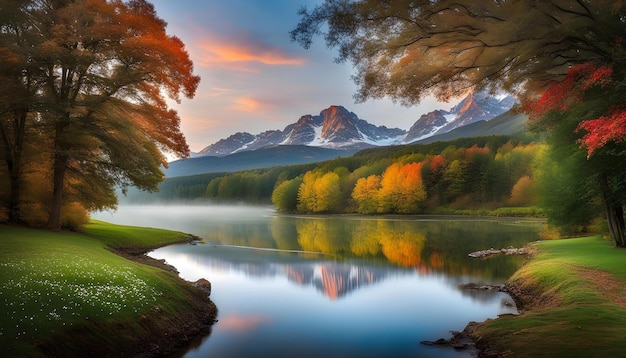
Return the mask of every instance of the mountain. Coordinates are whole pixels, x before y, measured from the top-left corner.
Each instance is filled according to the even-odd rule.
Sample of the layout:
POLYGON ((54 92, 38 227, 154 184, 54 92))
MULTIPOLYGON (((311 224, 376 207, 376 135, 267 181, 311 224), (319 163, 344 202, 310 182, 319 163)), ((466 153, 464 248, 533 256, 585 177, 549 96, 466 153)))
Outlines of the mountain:
POLYGON ((247 151, 253 151, 263 148, 280 145, 302 145, 335 149, 356 150, 376 146, 407 144, 422 140, 429 137, 442 134, 481 121, 488 121, 508 111, 516 102, 515 98, 509 95, 494 97, 485 92, 469 94, 449 110, 436 110, 422 115, 407 132, 402 129, 383 126, 375 126, 360 118, 354 113, 341 106, 333 105, 316 115, 306 114, 282 130, 269 130, 256 135, 245 132, 239 132, 206 147, 192 156, 197 157, 221 157, 247 151))
POLYGON ((523 133, 526 129, 527 115, 520 113, 514 113, 508 111, 488 121, 482 120, 472 123, 468 125, 456 128, 448 132, 434 135, 414 142, 424 144, 440 141, 450 141, 456 139, 482 136, 501 135, 509 135, 523 133))
POLYGON ((509 95, 497 97, 489 96, 487 92, 480 92, 478 93, 471 93, 464 98, 456 105, 448 111, 442 110, 436 110, 423 115, 419 118, 409 130, 404 139, 404 143, 412 143, 432 136, 449 132, 455 129, 481 121, 488 121, 510 110, 516 102, 515 98, 509 95))
POLYGON ((279 145, 304 145, 327 148, 351 150, 360 149, 373 146, 393 144, 407 132, 397 128, 388 128, 384 126, 375 126, 360 118, 354 113, 349 111, 343 107, 333 105, 316 115, 304 115, 295 123, 289 125, 281 131, 277 130, 268 131, 255 135, 243 132, 237 133, 208 146, 194 156, 223 156, 239 152, 256 150, 264 147, 279 145))
POLYGON ((230 172, 266 168, 284 165, 302 164, 326 161, 340 157, 348 157, 353 155, 358 150, 343 150, 300 145, 282 145, 267 147, 255 150, 243 151, 225 156, 203 156, 174 161, 169 164, 169 168, 163 170, 167 178, 208 173, 230 172))

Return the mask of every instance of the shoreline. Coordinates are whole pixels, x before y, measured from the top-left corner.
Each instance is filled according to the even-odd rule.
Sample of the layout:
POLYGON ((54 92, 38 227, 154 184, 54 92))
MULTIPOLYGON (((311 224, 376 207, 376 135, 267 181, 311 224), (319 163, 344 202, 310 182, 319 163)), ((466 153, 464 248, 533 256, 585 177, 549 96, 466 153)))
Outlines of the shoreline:
POLYGON ((145 340, 141 340, 140 345, 135 354, 144 357, 159 357, 174 354, 183 350, 192 342, 202 339, 210 334, 216 321, 218 311, 217 307, 210 298, 211 290, 209 281, 203 278, 195 282, 188 281, 180 277, 177 269, 163 260, 156 259, 146 255, 150 252, 162 247, 178 243, 190 243, 199 239, 196 235, 187 234, 185 238, 176 242, 140 248, 132 246, 110 248, 114 253, 137 263, 149 265, 176 275, 180 281, 196 290, 199 294, 195 296, 188 311, 188 315, 184 320, 185 324, 181 326, 177 325, 166 325, 166 329, 159 325, 157 329, 145 340), (149 346, 149 351, 144 349, 149 346))
MULTIPOLYGON (((460 288, 470 290, 492 290, 508 294, 515 303, 517 310, 517 314, 502 314, 495 318, 490 318, 480 322, 472 321, 468 322, 462 331, 451 331, 452 335, 449 339, 444 338, 440 338, 435 341, 423 341, 419 343, 432 346, 447 346, 459 351, 462 351, 474 356, 481 358, 500 357, 502 352, 497 351, 487 338, 475 332, 488 322, 498 319, 503 316, 520 316, 524 311, 524 306, 528 301, 520 286, 512 283, 510 277, 504 284, 496 285, 480 285, 473 283, 468 283, 459 285, 460 288)), ((497 254, 518 255, 526 255, 528 261, 532 259, 536 254, 536 250, 527 245, 522 248, 513 248, 497 250, 491 249, 470 253, 469 256, 474 258, 487 259, 492 256, 497 254)))
POLYGON ((139 227, 123 226, 93 221, 81 232, 61 232, 36 229, 20 226, 0 225, 1 246, 0 264, 5 274, 0 282, 4 306, 0 328, 0 356, 59 357, 160 357, 178 353, 211 333, 218 311, 210 296, 210 282, 202 279, 194 283, 181 278, 175 268, 145 254, 159 247, 196 240, 192 235, 173 231, 139 227), (18 315, 8 310, 17 304, 23 307, 18 315), (23 317, 30 317, 26 324, 23 317))

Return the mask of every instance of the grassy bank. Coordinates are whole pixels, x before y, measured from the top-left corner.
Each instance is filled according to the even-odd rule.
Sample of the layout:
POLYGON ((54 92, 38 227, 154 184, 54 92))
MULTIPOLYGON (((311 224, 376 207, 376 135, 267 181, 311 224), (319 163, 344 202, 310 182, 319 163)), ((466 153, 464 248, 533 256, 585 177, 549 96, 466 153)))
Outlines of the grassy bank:
POLYGON ((514 357, 611 357, 623 356, 626 351, 626 342, 624 335, 626 324, 626 250, 613 247, 612 243, 600 237, 588 237, 537 243, 538 253, 532 260, 518 271, 510 280, 523 304, 523 314, 515 317, 504 317, 486 322, 475 331, 478 346, 487 350, 483 356, 514 357))
POLYGON ((178 232, 154 229, 119 226, 95 221, 86 226, 83 233, 54 232, 10 226, 0 226, 0 330, 0 356, 14 357, 23 356, 131 356, 141 352, 156 354, 170 350, 183 341, 210 329, 215 313, 215 307, 202 292, 183 281, 175 274, 156 267, 139 263, 114 253, 125 252, 127 257, 166 244, 188 240, 188 235, 178 232))

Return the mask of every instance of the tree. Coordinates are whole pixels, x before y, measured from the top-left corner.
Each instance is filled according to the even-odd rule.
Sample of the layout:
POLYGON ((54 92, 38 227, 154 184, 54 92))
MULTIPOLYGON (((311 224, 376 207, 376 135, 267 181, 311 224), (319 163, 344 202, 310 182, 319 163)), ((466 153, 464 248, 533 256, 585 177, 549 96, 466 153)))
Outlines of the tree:
POLYGON ((339 49, 338 62, 351 61, 356 69, 355 81, 359 88, 355 97, 360 101, 388 96, 408 105, 418 102, 424 95, 433 94, 445 99, 456 96, 471 88, 501 88, 518 93, 525 89, 540 90, 552 81, 562 79, 570 66, 620 56, 624 50, 615 51, 615 41, 624 35, 624 5, 610 0, 599 0, 592 3, 583 0, 504 1, 443 0, 437 1, 398 0, 394 1, 368 0, 327 0, 310 11, 306 8, 300 9, 301 20, 291 32, 291 38, 308 49, 315 36, 322 35, 328 47, 339 49))
POLYGON ((358 179, 352 192, 352 197, 355 201, 357 205, 357 212, 361 214, 375 214, 378 210, 378 205, 377 194, 380 188, 380 176, 376 175, 371 175, 367 177, 358 179))
POLYGON ((34 95, 40 88, 35 80, 38 70, 29 59, 28 52, 28 47, 41 41, 36 35, 35 28, 27 19, 26 10, 30 1, 26 0, 0 1, 0 55, 2 59, 0 63, 0 126, 2 157, 5 163, 10 183, 8 202, 8 222, 18 222, 22 220, 19 212, 21 189, 24 148, 27 140, 26 136, 28 128, 27 121, 32 121, 32 117, 29 113, 34 103, 34 95))
POLYGON ((380 188, 377 194, 377 199, 379 206, 378 211, 381 213, 391 213, 396 212, 398 203, 400 202, 402 193, 401 192, 402 180, 400 172, 402 165, 396 161, 386 169, 381 178, 380 184, 380 188))
MULTIPOLYGON (((168 108, 166 97, 178 101, 182 95, 192 98, 200 79, 193 74, 193 65, 180 39, 166 34, 166 23, 156 16, 153 5, 144 0, 76 0, 72 1, 58 0, 34 1, 22 1, 20 21, 23 27, 38 31, 31 42, 24 44, 23 59, 33 71, 22 71, 21 84, 25 83, 25 78, 41 85, 36 92, 37 96, 35 100, 25 94, 18 97, 20 101, 37 104, 37 108, 28 108, 37 118, 40 129, 50 133, 53 143, 52 195, 48 224, 49 228, 59 228, 63 204, 66 200, 64 193, 75 191, 74 200, 79 200, 88 210, 115 206, 113 187, 118 186, 124 188, 133 185, 146 190, 157 190, 157 185, 164 178, 159 166, 168 164, 161 150, 183 157, 188 156, 189 152, 185 139, 179 128, 180 120, 176 112, 168 108)), ((18 145, 8 145, 9 149, 18 149, 18 145)))
POLYGON ((297 209, 299 212, 312 213, 317 211, 317 194, 315 190, 315 183, 317 179, 317 175, 312 171, 307 171, 304 176, 301 184, 299 187, 297 196, 298 200, 297 209))
POLYGON ((532 179, 528 176, 522 176, 515 184, 512 188, 509 200, 509 204, 515 206, 530 205, 536 203, 536 196, 535 185, 532 179))
POLYGON ((279 211, 284 212, 295 212, 297 207, 297 202, 298 190, 302 182, 302 177, 298 177, 293 179, 284 181, 277 185, 272 194, 272 203, 276 206, 279 211))
POLYGON ((421 203, 426 199, 426 192, 423 183, 421 171, 422 163, 410 163, 405 165, 400 169, 401 181, 401 185, 400 189, 401 195, 401 199, 399 203, 397 203, 397 209, 399 213, 410 214, 419 212, 421 203))
POLYGON ((341 198, 342 200, 343 195, 340 188, 340 180, 339 175, 334 172, 330 172, 325 174, 316 180, 314 187, 316 194, 317 203, 315 212, 337 213, 342 211, 341 198))

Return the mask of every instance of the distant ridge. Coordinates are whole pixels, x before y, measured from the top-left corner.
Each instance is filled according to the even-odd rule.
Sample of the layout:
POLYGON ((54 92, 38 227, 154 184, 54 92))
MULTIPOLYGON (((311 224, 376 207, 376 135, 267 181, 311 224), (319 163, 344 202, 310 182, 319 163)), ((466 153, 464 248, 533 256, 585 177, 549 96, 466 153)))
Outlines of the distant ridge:
POLYGON ((343 150, 315 147, 300 145, 279 145, 260 149, 252 151, 245 151, 221 157, 211 156, 198 157, 179 160, 169 163, 169 168, 164 170, 166 177, 171 177, 188 176, 198 174, 226 172, 232 172, 272 167, 276 166, 311 163, 324 161, 341 157, 348 157, 353 155, 357 150, 343 150))

